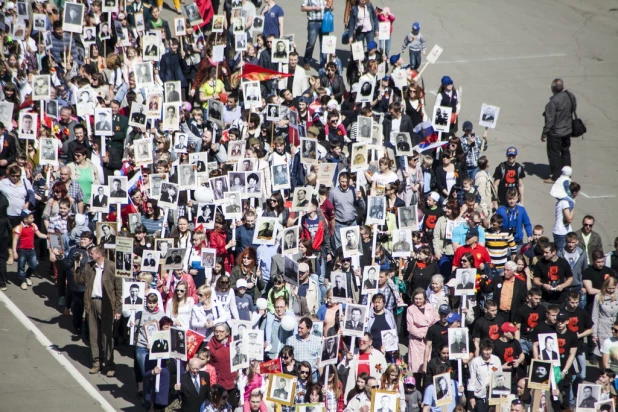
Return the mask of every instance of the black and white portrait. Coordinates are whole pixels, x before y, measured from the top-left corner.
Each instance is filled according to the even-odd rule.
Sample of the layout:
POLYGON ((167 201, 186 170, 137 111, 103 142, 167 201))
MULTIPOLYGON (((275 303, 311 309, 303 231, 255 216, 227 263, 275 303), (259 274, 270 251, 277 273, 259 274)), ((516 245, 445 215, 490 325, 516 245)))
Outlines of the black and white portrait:
POLYGON ((330 276, 332 300, 336 302, 347 302, 348 295, 348 291, 347 278, 345 273, 340 271, 333 271, 330 276))
POLYGON ((418 217, 417 210, 416 206, 408 206, 404 207, 397 208, 397 212, 399 224, 399 228, 410 229, 414 231, 418 230, 418 217))
POLYGON ((364 142, 358 142, 352 144, 352 148, 351 159, 352 160, 351 169, 352 172, 359 172, 367 169, 368 165, 368 144, 364 142))
POLYGON ((164 261, 164 270, 182 269, 184 262, 184 256, 188 249, 182 248, 177 248, 173 249, 169 249, 164 261))
POLYGON ((108 213, 110 201, 109 200, 109 187, 101 185, 93 185, 91 190, 90 209, 93 212, 97 212, 108 213))
POLYGON ((175 133, 174 136, 174 144, 173 148, 176 153, 187 153, 188 145, 188 135, 184 133, 175 133))
POLYGON ((281 374, 270 374, 269 379, 267 398, 268 401, 290 406, 293 404, 295 391, 296 381, 297 378, 291 375, 281 374))
POLYGON ((185 19, 183 18, 175 18, 174 21, 175 35, 178 36, 185 36, 186 34, 186 30, 185 19))
POLYGON ((249 360, 245 353, 243 349, 243 340, 241 339, 239 340, 235 340, 230 346, 230 356, 231 371, 234 372, 241 369, 245 368, 249 366, 249 360))
POLYGON ((262 171, 258 171, 256 172, 245 172, 246 186, 246 190, 242 197, 246 198, 255 197, 260 197, 261 192, 262 188, 261 183, 262 171))
MULTIPOLYGON (((142 57, 144 62, 159 61, 160 59, 160 51, 159 44, 161 44, 161 37, 159 31, 151 31, 142 37, 143 41, 143 48, 142 57)), ((138 84, 140 83, 136 78, 138 84)), ((136 70, 138 65, 136 64, 136 70)))
POLYGON ((180 96, 181 88, 181 81, 169 81, 164 83, 165 89, 165 99, 167 103, 179 103, 181 100, 181 94, 180 96))
POLYGON ((445 107, 435 106, 433 113, 433 124, 435 131, 446 133, 448 133, 450 128, 450 121, 452 110, 453 109, 449 107, 445 107))
POLYGON ((170 336, 171 338, 170 330, 158 330, 153 332, 151 336, 150 359, 168 359, 170 356, 170 336))
POLYGON ((550 386, 550 373, 552 373, 552 365, 551 361, 547 361, 532 359, 531 364, 529 371, 529 381, 528 386, 530 389, 534 389, 549 390, 550 386))
POLYGON ((102 245, 106 248, 115 248, 116 242, 116 230, 115 225, 105 222, 97 222, 96 227, 96 232, 98 245, 102 245))
POLYGON ((410 134, 406 132, 391 132, 391 141, 395 141, 396 151, 396 156, 410 156, 413 154, 411 141, 410 134))
POLYGON ((63 25, 62 27, 63 31, 73 33, 82 33, 82 29, 84 13, 84 5, 70 2, 66 2, 64 5, 64 12, 63 25))
POLYGON ((198 209, 196 219, 196 224, 203 224, 205 229, 214 229, 214 221, 215 215, 216 205, 212 204, 203 204, 198 204, 198 209))
POLYGON ((273 178, 272 183, 272 190, 275 191, 285 189, 289 189, 290 187, 289 169, 287 164, 282 164, 278 165, 272 165, 272 174, 273 178))
MULTIPOLYGON (((212 19, 212 32, 215 33, 219 33, 223 32, 224 26, 225 17, 222 15, 214 15, 212 19)), ((255 21, 254 19, 254 23, 255 25, 255 21)))
POLYGON ((242 7, 242 0, 232 0, 231 2, 232 10, 241 9, 242 7))
POLYGON ((89 47, 97 41, 97 33, 96 26, 86 26, 83 28, 82 37, 82 42, 84 46, 89 47))
POLYGON ((490 128, 495 129, 500 109, 498 106, 490 105, 483 103, 481 108, 479 124, 481 126, 490 128))
POLYGON ((175 240, 174 238, 165 238, 161 239, 155 239, 155 250, 159 252, 160 252, 160 259, 162 260, 166 258, 169 253, 170 250, 174 248, 174 244, 175 240))
POLYGON ((361 141, 366 141, 370 142, 371 141, 373 126, 373 118, 369 117, 359 116, 357 123, 357 139, 361 141))
POLYGON ((288 40, 284 39, 273 39, 271 51, 271 62, 276 63, 288 63, 289 59, 289 44, 288 40))
POLYGON ((320 367, 331 364, 337 364, 337 357, 339 350, 339 346, 340 336, 336 334, 335 336, 324 338, 322 344, 322 352, 320 360, 320 367))
POLYGON ((257 218, 254 233, 253 242, 254 244, 273 245, 276 240, 276 232, 277 218, 261 216, 257 218))
POLYGON ((230 141, 228 145, 228 152, 229 150, 228 157, 229 159, 238 160, 243 159, 245 151, 246 145, 246 140, 240 140, 238 141, 230 141))
POLYGON ((311 203, 312 191, 312 187, 296 187, 293 194, 292 211, 298 211, 296 212, 304 211, 308 211, 311 203))
POLYGON ((108 16, 108 20, 103 22, 99 25, 99 39, 102 40, 107 40, 111 39, 112 35, 112 33, 110 27, 110 20, 108 16))
POLYGON ((290 228, 285 229, 282 235, 282 254, 293 254, 298 252, 298 248, 299 230, 298 225, 290 228))
POLYGON ((184 11, 190 26, 202 25, 200 24, 204 22, 199 12, 199 10, 196 4, 192 2, 192 4, 183 5, 184 11))
POLYGON ((398 393, 393 391, 389 391, 377 389, 371 390, 371 407, 368 412, 399 412, 399 404, 398 393))
POLYGON ((131 213, 129 214, 128 215, 128 224, 130 233, 134 234, 136 229, 140 224, 141 226, 141 213, 131 213))
POLYGON ((128 185, 126 176, 112 176, 114 177, 109 177, 108 182, 110 186, 110 203, 115 204, 125 204, 128 202, 127 197, 127 189, 128 185))
POLYGON ((134 102, 131 106, 131 112, 129 118, 129 126, 141 128, 145 128, 147 119, 146 111, 146 107, 144 105, 134 102))
POLYGON ((135 162, 138 164, 149 164, 153 162, 153 155, 152 138, 147 138, 134 141, 134 146, 133 144, 135 162))
POLYGON ((368 196, 367 201, 367 217, 366 224, 384 224, 386 216, 386 198, 383 196, 368 196))
POLYGON ((162 126, 163 130, 173 130, 171 131, 179 130, 179 124, 180 120, 179 113, 179 103, 163 103, 163 119, 162 126))
POLYGON ((118 12, 118 5, 116 0, 104 0, 102 3, 102 11, 105 12, 118 12))
POLYGON ((411 231, 408 229, 399 229, 392 232, 392 241, 393 245, 392 250, 392 257, 409 257, 412 250, 412 242, 411 231))
POLYGON ((262 16, 259 15, 254 17, 251 29, 254 32, 259 33, 263 31, 263 28, 264 20, 262 16))
POLYGON ((230 185, 230 191, 235 192, 244 192, 246 189, 246 178, 244 172, 230 172, 228 174, 230 185))
POLYGON ((468 328, 448 328, 448 341, 450 353, 449 354, 449 359, 468 359, 470 354, 469 347, 468 328))
POLYGON ((33 89, 32 94, 32 100, 37 101, 49 100, 51 97, 51 88, 50 84, 51 80, 49 75, 33 75, 32 78, 33 89))
POLYGON ((398 341, 398 333, 397 329, 389 329, 381 331, 382 345, 386 352, 391 352, 399 350, 398 341))
POLYGON ((615 412, 615 400, 613 399, 609 399, 595 403, 595 410, 601 412, 615 412))
POLYGON ((246 32, 243 32, 239 33, 235 33, 234 40, 235 38, 235 50, 238 52, 242 52, 247 50, 247 34, 246 32))
POLYGON ((276 104, 268 104, 267 107, 266 116, 266 120, 271 121, 279 121, 280 119, 280 105, 276 104))
POLYGON ((453 400, 454 396, 452 389, 452 385, 451 380, 450 373, 444 373, 444 374, 433 376, 433 385, 434 397, 436 406, 441 406, 450 404, 453 400))
POLYGON ((223 103, 217 100, 213 99, 209 99, 208 102, 208 115, 207 113, 208 120, 216 123, 221 126, 223 125, 223 120, 224 107, 223 103))
POLYGON ((34 13, 33 16, 33 31, 44 31, 46 27, 46 14, 34 13))
POLYGON ((211 268, 211 269, 215 267, 216 257, 216 249, 208 248, 202 248, 201 251, 201 265, 205 268, 211 268))
POLYGON ((134 13, 135 28, 138 32, 139 33, 143 33, 145 30, 145 22, 143 12, 138 12, 140 13, 134 13))
POLYGON ((245 108, 261 108, 262 106, 261 90, 260 85, 258 81, 252 81, 248 82, 244 82, 243 85, 244 98, 245 108))
POLYGON ((305 164, 318 164, 319 157, 318 154, 318 144, 316 139, 301 138, 300 140, 301 146, 300 151, 301 149, 301 162, 305 164))
POLYGON ((293 286, 297 286, 299 282, 299 264, 295 260, 291 258, 284 254, 284 270, 283 275, 285 282, 293 286))
POLYGON ((380 268, 378 265, 374 265, 370 266, 366 266, 363 268, 362 289, 362 293, 363 295, 371 293, 377 293, 380 268))
POLYGON ((179 192, 179 188, 177 184, 172 183, 168 182, 162 182, 161 187, 161 193, 159 199, 159 207, 163 208, 167 207, 171 209, 177 209, 177 204, 179 192))
POLYGON ((228 180, 228 176, 218 176, 220 177, 211 178, 209 179, 210 185, 210 189, 212 190, 215 203, 223 203, 224 197, 224 193, 228 192, 229 190, 228 180))
POLYGON ((249 360, 264 360, 264 331, 257 329, 247 329, 242 332, 242 340, 244 345, 243 352, 249 360))
POLYGON ((491 398, 499 398, 503 396, 508 396, 511 392, 511 371, 507 372, 496 372, 492 374, 491 387, 491 398))
POLYGON ((19 116, 19 135, 18 133, 20 139, 36 139, 37 135, 38 114, 33 112, 20 111, 19 116))
POLYGON ((474 295, 476 292, 475 288, 476 278, 476 268, 466 269, 468 268, 458 268, 456 271, 456 278, 455 295, 474 295))
POLYGON ((39 164, 44 165, 57 165, 58 157, 57 138, 41 138, 39 142, 40 142, 40 160, 39 164))
POLYGON ((87 86, 80 88, 77 92, 77 104, 76 102, 77 112, 78 116, 87 116, 91 115, 94 110, 94 99, 95 93, 93 89, 87 86))
POLYGON ((13 130, 12 122, 12 118, 14 103, 4 101, 0 101, 0 121, 4 124, 8 131, 13 130))
POLYGON ((340 229, 341 243, 344 257, 348 258, 353 256, 357 256, 361 254, 360 249, 360 243, 359 226, 350 226, 348 227, 341 227, 340 229))
POLYGON ((185 361, 187 360, 187 349, 186 334, 186 330, 176 327, 170 327, 171 342, 170 353, 171 358, 178 359, 185 361))
POLYGON ((364 334, 367 310, 367 306, 364 305, 348 304, 346 306, 345 315, 344 326, 343 330, 345 335, 360 337, 364 334))
POLYGON ((184 190, 190 190, 196 188, 196 172, 193 165, 178 165, 178 179, 179 189, 184 190))
POLYGON ((102 108, 100 107, 95 109, 94 118, 95 116, 95 126, 94 130, 96 135, 105 136, 113 136, 112 121, 112 108, 102 108))
POLYGON ((371 77, 364 75, 359 80, 359 90, 356 97, 356 103, 361 103, 372 102, 373 98, 375 83, 371 77))
POLYGON ((560 366, 560 359, 558 343, 557 334, 555 333, 544 333, 538 335, 539 355, 540 360, 552 361, 555 366, 560 366))
POLYGON ((144 306, 145 288, 146 286, 144 282, 133 281, 132 279, 123 279, 122 300, 123 298, 123 310, 143 310, 144 306))
POLYGON ((240 219, 242 216, 242 201, 240 192, 235 192, 231 191, 224 194, 224 214, 227 219, 240 219))
POLYGON ((596 411, 595 405, 601 398, 601 385, 582 383, 580 383, 577 392, 576 408, 576 412, 591 412, 596 411))

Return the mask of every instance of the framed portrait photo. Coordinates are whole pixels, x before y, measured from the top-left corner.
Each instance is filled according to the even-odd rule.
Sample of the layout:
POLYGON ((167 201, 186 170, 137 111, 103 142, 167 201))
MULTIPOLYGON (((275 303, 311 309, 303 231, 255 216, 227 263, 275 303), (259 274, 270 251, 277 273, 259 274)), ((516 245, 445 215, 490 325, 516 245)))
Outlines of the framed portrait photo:
POLYGON ((34 13, 33 16, 33 30, 36 31, 45 31, 46 25, 46 15, 44 14, 38 13, 34 13))
POLYGON ((490 389, 489 402, 490 405, 497 405, 501 403, 502 399, 508 397, 511 393, 511 378, 512 376, 510 371, 506 372, 496 372, 491 375, 490 389))
POLYGON ((239 161, 244 159, 244 155, 247 142, 244 140, 237 140, 228 142, 228 160, 239 161))
POLYGON ((299 226, 295 226, 293 227, 285 229, 282 234, 282 254, 287 255, 293 254, 298 252, 299 226))
POLYGON ((253 240, 253 244, 268 245, 274 245, 276 241, 277 222, 277 218, 261 216, 257 218, 256 223, 253 240))
POLYGON ((412 249, 412 240, 411 231, 408 229, 400 229, 392 231, 392 240, 393 244, 392 249, 392 257, 406 257, 410 256, 412 249))
POLYGON ((601 398, 601 385, 593 384, 587 384, 581 383, 578 388, 577 392, 576 403, 576 412, 595 412, 598 410, 595 405, 598 403, 601 398))
POLYGON ((152 138, 147 138, 134 141, 133 149, 134 151, 134 156, 136 164, 149 164, 153 163, 153 149, 152 138))
POLYGON ((186 16, 190 26, 197 26, 202 24, 203 22, 202 16, 200 15, 199 10, 196 3, 189 4, 183 5, 184 12, 186 16))
MULTIPOLYGON (((159 46, 161 43, 161 33, 157 30, 147 32, 145 36, 142 37, 143 41, 143 47, 142 58, 144 62, 160 61, 160 50, 159 46)), ((137 84, 139 84, 139 82, 136 77, 137 84)))
POLYGON ((165 99, 166 103, 181 103, 181 98, 180 94, 181 90, 181 81, 168 81, 164 83, 165 93, 165 99))
POLYGON ((174 359, 178 359, 182 361, 187 361, 187 352, 186 329, 181 328, 177 327, 171 327, 170 330, 171 339, 170 352, 170 357, 174 359))
POLYGON ((196 188, 196 183, 197 181, 195 167, 190 164, 186 165, 178 165, 178 182, 180 190, 192 190, 196 188))
POLYGON ((36 139, 37 135, 37 131, 36 127, 38 123, 38 114, 33 112, 20 111, 19 116, 19 131, 18 135, 20 139, 24 139, 31 140, 36 139))
POLYGON ((134 281, 132 279, 128 279, 124 278, 123 281, 122 296, 123 306, 123 310, 141 310, 144 308, 144 304, 145 288, 146 286, 144 282, 134 281))
POLYGON ((542 333, 538 335, 539 353, 539 357, 541 360, 550 361, 556 366, 560 366, 560 356, 559 351, 557 333, 542 333))
POLYGON ((304 211, 308 211, 311 204, 310 200, 312 196, 312 187, 296 187, 294 190, 293 197, 292 206, 291 210, 298 212, 304 211))
POLYGON ((32 100, 37 101, 42 101, 51 99, 51 80, 50 75, 33 75, 32 78, 33 89, 32 92, 32 100))
POLYGON ((244 98, 245 108, 256 108, 256 109, 261 107, 261 90, 260 85, 258 81, 251 81, 247 82, 243 82, 242 85, 244 94, 244 98))
POLYGON ((131 106, 131 112, 129 118, 129 126, 141 128, 145 128, 147 120, 146 107, 145 105, 134 102, 131 106))
POLYGON ((397 209, 397 213, 399 228, 410 229, 414 231, 418 230, 418 214, 416 206, 405 206, 397 209))
POLYGON ((409 156, 413 155, 412 144, 410 134, 406 132, 391 132, 391 141, 395 141, 396 151, 396 156, 409 156))
POLYGON ((118 11, 118 5, 117 0, 103 0, 102 5, 102 11, 105 12, 117 13, 118 11))
POLYGON ((13 131, 13 125, 12 118, 14 103, 4 101, 0 101, 0 121, 4 124, 8 131, 13 131))
POLYGON ((165 208, 176 209, 179 193, 179 185, 173 183, 167 182, 161 182, 161 193, 159 199, 159 207, 165 208))
POLYGON ((386 330, 382 330, 381 333, 382 343, 386 352, 391 352, 399 350, 398 337, 398 333, 397 329, 390 329, 386 330))
POLYGON ((143 324, 142 327, 144 330, 145 335, 147 340, 148 348, 152 347, 153 339, 153 334, 159 330, 159 323, 156 319, 151 321, 143 324))
POLYGON ((229 354, 231 369, 232 372, 242 369, 249 367, 249 359, 244 350, 244 343, 241 335, 241 339, 233 341, 230 345, 230 356, 229 354))
POLYGON ((205 229, 214 229, 214 222, 216 209, 216 205, 214 204, 203 203, 199 203, 197 213, 195 219, 196 225, 202 224, 205 229))
POLYGON ((160 261, 163 263, 170 253, 170 252, 175 246, 175 238, 163 238, 161 239, 155 239, 155 250, 160 252, 160 261))
POLYGON ((294 402, 294 396, 297 382, 297 378, 295 376, 284 374, 271 374, 269 377, 268 389, 266 397, 266 400, 286 406, 293 406, 294 402))
POLYGON ((170 330, 158 330, 153 332, 150 338, 152 341, 150 348, 150 359, 170 359, 170 345, 171 335, 170 330))
POLYGON ((109 197, 110 195, 109 186, 101 185, 93 185, 91 192, 91 197, 89 202, 91 211, 94 212, 109 213, 109 207, 110 201, 109 197))
POLYGON ((228 192, 229 190, 228 175, 223 175, 225 176, 220 176, 209 179, 210 188, 212 191, 215 204, 224 204, 224 193, 228 192))
POLYGON ((289 40, 282 38, 279 39, 273 39, 271 51, 271 62, 276 63, 289 63, 289 40))
MULTIPOLYGON (((156 91, 147 92, 146 102, 147 112, 147 117, 150 118, 159 119, 161 115, 162 106, 164 98, 162 92, 156 91)), ((141 74, 143 80, 147 81, 152 79, 152 75, 144 77, 144 73, 141 74)), ((150 66, 145 70, 151 70, 150 66)), ((134 66, 139 66, 138 64, 134 66)))
POLYGON ((345 312, 344 329, 344 334, 351 336, 362 337, 364 333, 367 316, 368 307, 364 305, 351 304, 347 304, 345 312))
POLYGON ((287 164, 282 164, 276 165, 271 166, 273 179, 272 182, 272 192, 290 188, 290 182, 289 169, 287 164))
POLYGON ((183 18, 175 18, 174 21, 174 28, 175 36, 182 36, 186 35, 186 30, 185 19, 183 18))
POLYGON ((535 359, 531 359, 531 364, 529 369, 528 382, 528 388, 533 389, 538 389, 547 391, 550 390, 550 373, 553 373, 552 368, 552 361, 547 361, 535 359))
POLYGON ((435 131, 444 133, 448 133, 450 128, 450 121, 452 112, 452 108, 447 107, 435 106, 432 115, 433 126, 435 131))
POLYGON ((368 144, 365 142, 358 142, 352 144, 351 164, 351 171, 356 172, 366 170, 368 167, 368 144))
POLYGON ((110 185, 110 203, 115 204, 124 204, 128 203, 128 184, 126 176, 114 176, 108 178, 108 182, 110 185))
POLYGON ((300 153, 301 163, 308 164, 319 164, 318 153, 318 144, 317 139, 301 138, 300 141, 301 146, 300 153))
POLYGON ((140 270, 143 272, 158 273, 159 269, 160 257, 160 252, 156 251, 148 250, 144 250, 142 253, 142 260, 140 270))
POLYGON ((322 345, 322 350, 320 360, 320 367, 332 364, 336 364, 338 359, 339 346, 340 342, 340 336, 336 334, 335 336, 327 337, 323 338, 322 345))
POLYGON ((483 103, 481 107, 479 125, 485 127, 495 129, 497 121, 500 109, 498 106, 490 105, 483 103))
POLYGON ((135 228, 136 230, 137 226, 141 225, 141 213, 130 213, 128 216, 128 224, 130 233, 135 233, 135 228))
POLYGON ((375 83, 372 78, 364 74, 359 80, 359 86, 360 84, 359 90, 356 97, 356 103, 363 103, 372 102, 373 98, 375 83))
POLYGON ((366 224, 384 224, 386 216, 386 198, 383 196, 368 196, 367 201, 367 215, 366 224))
POLYGON ((179 129, 180 120, 179 113, 180 109, 178 103, 163 103, 163 119, 162 126, 163 130, 175 131, 179 129))
POLYGON ((94 131, 95 135, 104 136, 113 136, 112 119, 112 112, 111 108, 96 108, 94 112, 95 122, 94 126, 94 131))
POLYGON ((64 252, 63 244, 62 240, 62 236, 61 234, 53 233, 49 233, 48 236, 48 245, 51 251, 55 249, 58 250, 62 255, 64 252))
POLYGON ((39 155, 39 164, 44 165, 58 165, 58 146, 57 148, 58 139, 54 138, 41 138, 39 142, 40 142, 39 155))
POLYGON ((399 396, 398 392, 376 389, 372 390, 371 405, 370 412, 395 412, 399 411, 399 396))
POLYGON ((164 265, 164 270, 168 270, 181 269, 183 266, 184 256, 187 250, 183 248, 173 248, 175 249, 170 249, 166 255, 164 265))
POLYGON ((63 31, 74 33, 82 33, 82 29, 84 16, 84 5, 82 4, 70 2, 66 2, 64 5, 63 26, 62 27, 63 31))
POLYGON ((606 400, 595 403, 595 410, 601 412, 615 412, 615 404, 614 399, 610 399, 606 400))
POLYGON ((215 267, 216 257, 216 249, 210 248, 203 248, 201 251, 201 265, 205 268, 213 268, 215 267))
POLYGON ((455 295, 459 296, 468 295, 474 295, 476 292, 475 288, 476 280, 476 268, 458 268, 456 271, 456 278, 455 295))
POLYGON ((359 230, 359 226, 351 226, 347 227, 340 227, 340 235, 341 237, 343 254, 345 258, 349 258, 353 256, 357 256, 361 254, 360 245, 359 238, 360 240, 359 230))
POLYGON ((207 120, 215 123, 220 126, 224 126, 223 125, 222 117, 224 112, 224 107, 223 103, 217 100, 213 99, 208 99, 208 105, 207 120))
POLYGON ((362 290, 361 294, 377 293, 378 287, 378 281, 380 270, 380 265, 372 265, 370 266, 365 266, 363 269, 362 286, 362 290))
POLYGON ((226 219, 242 219, 242 201, 240 192, 228 192, 224 194, 224 214, 226 219))
POLYGON ((240 16, 236 17, 232 17, 231 20, 231 25, 233 33, 236 34, 244 33, 246 28, 246 20, 244 16, 240 16))
POLYGON ((446 373, 442 374, 433 376, 433 387, 435 403, 436 406, 441 406, 448 405, 452 403, 455 395, 453 392, 453 387, 451 378, 450 373, 446 373))
POLYGON ((214 33, 222 33, 224 29, 224 25, 225 17, 222 15, 214 15, 212 21, 212 30, 210 30, 214 33))
POLYGON ((468 359, 470 354, 468 328, 448 328, 448 341, 450 353, 449 354, 449 359, 468 359))
POLYGON ((278 104, 268 104, 267 107, 266 116, 266 120, 271 121, 279 121, 280 119, 280 105, 278 104))

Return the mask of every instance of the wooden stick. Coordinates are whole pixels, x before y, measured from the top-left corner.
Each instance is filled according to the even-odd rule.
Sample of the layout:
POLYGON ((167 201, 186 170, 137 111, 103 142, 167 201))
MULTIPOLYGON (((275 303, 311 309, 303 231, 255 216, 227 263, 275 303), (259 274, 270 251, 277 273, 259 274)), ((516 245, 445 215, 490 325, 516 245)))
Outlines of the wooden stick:
POLYGON ((430 62, 427 61, 422 68, 413 79, 413 80, 418 81, 418 80, 421 76, 430 63, 430 62))
POLYGON ((129 320, 129 324, 133 324, 132 325, 130 329, 130 345, 133 345, 134 343, 134 338, 135 328, 134 326, 136 310, 131 310, 131 314, 129 320))
POLYGON ((122 222, 121 209, 122 205, 123 204, 119 203, 117 205, 117 214, 116 218, 117 224, 117 236, 122 230, 122 222))
POLYGON ((540 407, 541 399, 541 390, 535 389, 533 391, 532 389, 533 396, 533 400, 531 412, 538 412, 540 407))

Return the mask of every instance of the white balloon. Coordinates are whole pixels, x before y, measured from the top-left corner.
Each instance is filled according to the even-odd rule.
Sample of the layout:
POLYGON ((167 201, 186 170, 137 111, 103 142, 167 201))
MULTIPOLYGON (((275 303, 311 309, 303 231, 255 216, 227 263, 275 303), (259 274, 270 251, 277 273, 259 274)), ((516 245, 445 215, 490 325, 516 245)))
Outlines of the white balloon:
POLYGON ((295 330, 297 324, 295 316, 291 315, 284 315, 282 319, 281 320, 281 327, 286 331, 291 331, 295 330))
POLYGON ((256 305, 258 309, 263 310, 267 309, 267 300, 263 298, 258 298, 256 302, 256 305))
POLYGON ((199 189, 194 191, 194 197, 197 202, 201 203, 205 203, 209 201, 210 200, 206 189, 205 188, 201 188, 199 189))
POLYGON ((114 172, 114 176, 121 176, 122 174, 120 170, 115 170, 114 172))

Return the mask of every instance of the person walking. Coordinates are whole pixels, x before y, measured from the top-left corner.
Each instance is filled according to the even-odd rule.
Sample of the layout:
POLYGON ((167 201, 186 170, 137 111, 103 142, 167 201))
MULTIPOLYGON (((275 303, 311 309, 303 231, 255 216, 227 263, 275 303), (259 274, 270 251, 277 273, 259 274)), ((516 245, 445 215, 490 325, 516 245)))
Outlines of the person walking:
POLYGON ((546 106, 543 114, 545 121, 541 138, 541 142, 547 142, 547 153, 551 176, 542 182, 552 184, 560 177, 561 171, 563 166, 571 166, 571 156, 570 151, 572 128, 572 115, 576 108, 576 97, 564 89, 564 82, 560 79, 555 79, 550 86, 553 94, 546 106))
POLYGON ((102 246, 96 246, 90 250, 91 261, 84 270, 76 270, 76 280, 78 284, 84 282, 86 286, 84 297, 84 307, 88 320, 90 343, 93 365, 89 373, 94 374, 99 373, 104 365, 106 372, 106 377, 115 377, 115 367, 113 357, 113 332, 114 322, 120 319, 122 308, 122 278, 115 276, 113 263, 105 257, 106 253, 102 246))

